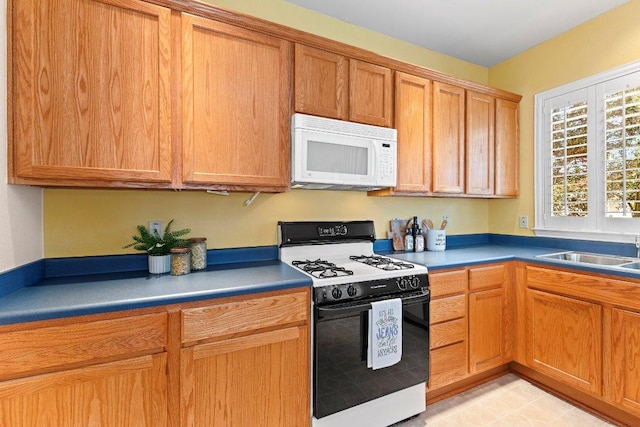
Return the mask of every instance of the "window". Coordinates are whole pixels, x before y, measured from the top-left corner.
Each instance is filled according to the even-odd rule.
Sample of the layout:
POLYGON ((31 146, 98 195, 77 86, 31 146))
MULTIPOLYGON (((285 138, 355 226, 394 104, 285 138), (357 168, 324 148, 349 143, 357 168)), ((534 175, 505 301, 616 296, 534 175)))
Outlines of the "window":
POLYGON ((618 241, 633 241, 633 236, 640 235, 640 62, 610 71, 536 95, 536 130, 535 139, 536 161, 536 235, 618 241))

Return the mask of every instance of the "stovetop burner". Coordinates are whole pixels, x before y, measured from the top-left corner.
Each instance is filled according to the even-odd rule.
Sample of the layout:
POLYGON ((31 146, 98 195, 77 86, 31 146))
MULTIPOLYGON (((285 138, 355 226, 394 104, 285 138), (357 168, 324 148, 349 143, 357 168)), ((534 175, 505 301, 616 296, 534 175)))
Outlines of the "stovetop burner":
POLYGON ((414 268, 413 264, 408 263, 377 255, 373 255, 369 256, 365 255, 360 255, 358 256, 350 256, 351 260, 372 266, 380 269, 389 271, 396 270, 404 270, 414 268))
POLYGON ((303 261, 294 260, 291 264, 306 272, 314 277, 319 279, 353 275, 353 271, 345 269, 344 267, 339 267, 332 263, 325 260, 318 259, 314 261, 307 260, 303 261))

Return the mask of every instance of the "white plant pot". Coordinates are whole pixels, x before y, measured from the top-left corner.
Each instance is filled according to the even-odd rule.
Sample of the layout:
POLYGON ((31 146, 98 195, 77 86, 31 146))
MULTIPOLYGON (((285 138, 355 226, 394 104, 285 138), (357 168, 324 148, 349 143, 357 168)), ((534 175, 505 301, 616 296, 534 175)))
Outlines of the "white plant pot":
POLYGON ((148 258, 149 272, 152 274, 159 274, 166 273, 170 271, 170 257, 172 257, 169 254, 165 255, 149 255, 148 258))

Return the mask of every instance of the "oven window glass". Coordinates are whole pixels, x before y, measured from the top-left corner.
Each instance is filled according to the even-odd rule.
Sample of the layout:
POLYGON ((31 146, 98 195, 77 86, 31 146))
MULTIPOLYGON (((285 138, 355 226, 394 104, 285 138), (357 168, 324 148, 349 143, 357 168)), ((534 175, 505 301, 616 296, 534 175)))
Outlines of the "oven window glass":
POLYGON ((367 367, 367 359, 368 309, 345 316, 316 318, 315 328, 314 365, 314 417, 320 418, 426 381, 429 375, 429 302, 403 306, 403 333, 402 358, 399 363, 383 369, 373 370, 367 367))
POLYGON ((307 166, 307 170, 318 172, 347 174, 368 176, 368 149, 364 147, 321 142, 309 140, 308 143, 307 166))

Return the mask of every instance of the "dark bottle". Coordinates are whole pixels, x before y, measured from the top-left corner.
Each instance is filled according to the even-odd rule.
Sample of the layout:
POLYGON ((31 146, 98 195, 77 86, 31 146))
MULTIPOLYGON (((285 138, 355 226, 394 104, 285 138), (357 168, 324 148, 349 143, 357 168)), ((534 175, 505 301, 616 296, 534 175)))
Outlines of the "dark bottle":
POLYGON ((413 249, 414 253, 417 249, 415 243, 417 236, 420 235, 420 231, 417 216, 413 216, 413 223, 411 229, 411 233, 414 242, 413 249))

